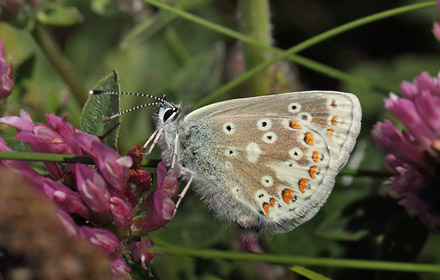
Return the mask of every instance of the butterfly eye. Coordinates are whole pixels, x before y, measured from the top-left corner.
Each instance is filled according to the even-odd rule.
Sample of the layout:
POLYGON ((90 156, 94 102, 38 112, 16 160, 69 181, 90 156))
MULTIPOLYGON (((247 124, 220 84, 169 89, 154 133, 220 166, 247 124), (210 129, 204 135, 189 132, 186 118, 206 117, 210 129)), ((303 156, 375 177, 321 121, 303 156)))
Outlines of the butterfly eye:
POLYGON ((163 115, 163 122, 167 121, 169 118, 175 114, 177 114, 177 110, 176 112, 175 108, 170 108, 168 109, 167 109, 163 115))

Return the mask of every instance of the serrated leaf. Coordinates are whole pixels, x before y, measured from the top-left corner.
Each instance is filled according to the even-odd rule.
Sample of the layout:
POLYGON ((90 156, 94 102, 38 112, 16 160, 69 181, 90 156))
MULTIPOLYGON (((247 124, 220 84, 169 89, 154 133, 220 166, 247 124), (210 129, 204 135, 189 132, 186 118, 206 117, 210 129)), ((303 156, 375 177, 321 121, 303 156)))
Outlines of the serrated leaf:
MULTIPOLYGON (((120 124, 120 117, 117 117, 111 120, 103 122, 102 119, 106 116, 108 116, 120 111, 120 95, 90 95, 85 103, 80 120, 80 129, 84 132, 97 136, 108 146, 116 150, 117 150, 117 141, 119 136, 120 124)), ((119 78, 116 69, 100 80, 94 89, 94 90, 115 91, 120 91, 119 78)))
POLYGON ((41 22, 47 25, 68 26, 80 23, 83 19, 77 8, 73 7, 69 7, 63 6, 57 3, 49 2, 44 5, 37 15, 37 19, 41 22))

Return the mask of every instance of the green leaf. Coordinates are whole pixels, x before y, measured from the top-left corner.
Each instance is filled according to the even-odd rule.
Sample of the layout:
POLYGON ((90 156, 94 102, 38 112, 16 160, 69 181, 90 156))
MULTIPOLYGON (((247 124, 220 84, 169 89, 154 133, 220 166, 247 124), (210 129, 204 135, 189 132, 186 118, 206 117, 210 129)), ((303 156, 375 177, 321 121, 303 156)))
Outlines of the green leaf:
POLYGON ((37 19, 42 23, 48 25, 64 26, 68 26, 76 24, 82 22, 82 17, 77 8, 73 7, 66 7, 61 5, 57 3, 49 2, 44 5, 37 15, 37 19))
POLYGON ((303 267, 298 266, 294 266, 288 269, 290 269, 291 270, 307 278, 307 279, 318 280, 330 280, 330 278, 328 278, 320 274, 310 270, 303 267))
MULTIPOLYGON (((120 95, 90 95, 88 98, 83 110, 80 121, 80 129, 84 132, 100 137, 105 145, 117 150, 117 141, 119 136, 120 124, 120 117, 117 117, 111 120, 103 122, 103 117, 111 115, 120 111, 120 95)), ((116 69, 99 81, 94 90, 115 91, 120 91, 119 78, 116 69)))

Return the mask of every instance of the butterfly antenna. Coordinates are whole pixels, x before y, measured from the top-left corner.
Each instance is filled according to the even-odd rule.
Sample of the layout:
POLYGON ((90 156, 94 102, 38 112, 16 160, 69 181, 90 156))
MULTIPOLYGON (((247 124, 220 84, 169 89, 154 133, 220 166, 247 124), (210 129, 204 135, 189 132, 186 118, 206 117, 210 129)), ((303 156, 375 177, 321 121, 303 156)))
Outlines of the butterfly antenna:
MULTIPOLYGON (((165 104, 173 108, 175 108, 175 106, 171 103, 166 100, 165 99, 165 94, 163 98, 147 94, 128 92, 109 91, 99 90, 90 90, 89 93, 91 95, 128 95, 145 97, 154 99, 158 101, 163 104, 165 104)), ((129 109, 128 110, 129 111, 134 110, 139 108, 134 107, 134 108, 129 109)), ((141 108, 146 106, 141 105, 141 108)), ((126 110, 123 112, 128 111, 127 110, 126 110)))
POLYGON ((152 102, 154 103, 149 103, 136 106, 122 111, 109 116, 105 116, 102 120, 103 121, 107 121, 115 118, 126 113, 137 110, 144 107, 151 106, 155 106, 163 104, 162 102, 152 102))

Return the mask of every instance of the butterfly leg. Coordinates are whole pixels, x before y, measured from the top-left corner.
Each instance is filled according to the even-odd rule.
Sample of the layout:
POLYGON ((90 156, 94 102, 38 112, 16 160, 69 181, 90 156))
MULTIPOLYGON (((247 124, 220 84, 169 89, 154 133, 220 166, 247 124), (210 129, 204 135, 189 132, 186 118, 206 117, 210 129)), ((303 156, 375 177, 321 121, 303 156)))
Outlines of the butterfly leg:
POLYGON ((177 159, 177 152, 178 146, 179 136, 177 133, 174 139, 173 147, 173 151, 171 165, 170 172, 173 173, 177 159))
POLYGON ((146 154, 150 154, 155 146, 159 140, 163 132, 163 129, 158 130, 160 131, 156 131, 153 134, 144 145, 145 148, 151 141, 150 139, 154 139, 148 150, 146 154))
POLYGON ((173 213, 173 217, 174 217, 176 213, 179 206, 180 205, 182 200, 189 188, 192 182, 194 176, 192 173, 187 183, 182 191, 179 195, 179 197, 177 201, 175 209, 173 213))
POLYGON ((143 147, 146 148, 154 138, 157 134, 158 132, 156 129, 146 142, 143 147))

